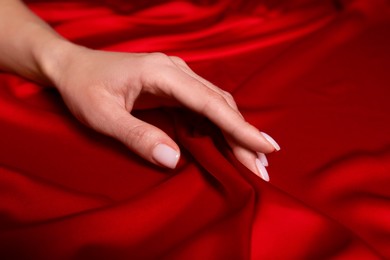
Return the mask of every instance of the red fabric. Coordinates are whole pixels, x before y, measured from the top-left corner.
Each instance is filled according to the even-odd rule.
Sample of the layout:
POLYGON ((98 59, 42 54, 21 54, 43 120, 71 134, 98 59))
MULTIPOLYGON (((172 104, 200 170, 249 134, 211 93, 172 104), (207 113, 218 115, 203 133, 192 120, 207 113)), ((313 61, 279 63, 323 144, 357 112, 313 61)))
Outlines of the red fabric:
POLYGON ((73 41, 97 49, 125 51, 159 51, 183 57, 197 73, 233 94, 244 116, 258 128, 271 134, 282 147, 282 151, 269 155, 271 183, 265 183, 236 161, 217 129, 207 121, 184 109, 166 109, 137 112, 137 116, 162 128, 182 146, 182 158, 176 170, 172 171, 155 167, 134 155, 118 142, 87 129, 71 116, 54 90, 40 87, 15 76, 0 74, 0 254, 3 259, 143 259, 365 259, 390 258, 390 46, 390 21, 389 0, 320 1, 314 0, 266 1, 188 0, 179 1, 29 1, 30 7, 63 35, 73 41))

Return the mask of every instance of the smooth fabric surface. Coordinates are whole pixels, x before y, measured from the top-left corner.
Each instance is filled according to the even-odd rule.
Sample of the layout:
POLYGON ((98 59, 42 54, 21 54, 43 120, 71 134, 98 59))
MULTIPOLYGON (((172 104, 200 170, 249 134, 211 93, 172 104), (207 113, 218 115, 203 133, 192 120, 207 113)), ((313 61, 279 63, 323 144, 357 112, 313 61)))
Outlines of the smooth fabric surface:
POLYGON ((272 135, 283 148, 280 152, 269 155, 270 183, 263 182, 235 159, 217 128, 204 119, 185 109, 159 109, 135 112, 137 116, 160 127, 176 140, 182 149, 182 158, 176 170, 165 170, 154 166, 134 155, 118 142, 88 129, 71 116, 55 89, 42 87, 12 75, 0 74, 0 259, 336 259, 390 259, 390 1, 374 0, 326 1, 305 0, 275 1, 216 0, 212 1, 29 1, 29 6, 67 39, 92 48, 132 52, 146 52, 159 51, 184 58, 197 73, 232 93, 246 119, 260 129, 272 135))

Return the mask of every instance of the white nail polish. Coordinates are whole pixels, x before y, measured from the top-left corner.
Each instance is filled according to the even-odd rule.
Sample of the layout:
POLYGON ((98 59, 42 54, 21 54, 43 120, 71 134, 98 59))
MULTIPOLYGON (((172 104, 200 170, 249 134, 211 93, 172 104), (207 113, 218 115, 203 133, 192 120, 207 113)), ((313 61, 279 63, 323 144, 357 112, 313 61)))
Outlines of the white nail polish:
POLYGON ((269 177, 268 173, 266 169, 259 159, 256 159, 255 162, 258 170, 260 174, 260 176, 263 180, 268 182, 269 181, 269 177))
POLYGON ((258 151, 257 156, 258 154, 258 158, 263 165, 263 166, 267 166, 269 165, 268 162, 266 155, 263 153, 259 153, 258 151))
POLYGON ((266 141, 268 141, 272 144, 276 151, 279 151, 280 150, 280 146, 278 144, 272 137, 267 134, 263 132, 260 133, 268 140, 266 141))
POLYGON ((154 159, 155 160, 159 163, 169 168, 174 169, 176 166, 178 162, 180 156, 178 152, 169 146, 165 144, 159 143, 154 149, 152 155, 154 159))

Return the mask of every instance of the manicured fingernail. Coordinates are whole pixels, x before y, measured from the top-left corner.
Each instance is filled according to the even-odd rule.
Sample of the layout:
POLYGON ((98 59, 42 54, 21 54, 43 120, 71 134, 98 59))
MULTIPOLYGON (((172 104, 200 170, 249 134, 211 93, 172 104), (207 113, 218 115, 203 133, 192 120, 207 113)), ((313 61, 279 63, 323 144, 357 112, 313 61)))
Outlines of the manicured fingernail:
POLYGON ((262 163, 259 159, 256 159, 255 162, 260 175, 259 175, 263 180, 268 182, 269 181, 269 177, 268 173, 266 169, 262 163))
POLYGON ((272 137, 267 134, 263 132, 261 132, 262 134, 267 140, 268 141, 272 144, 276 151, 279 151, 280 150, 280 146, 278 144, 272 137))
POLYGON ((268 164, 269 166, 268 161, 265 154, 263 153, 257 153, 258 157, 258 158, 263 165, 264 166, 268 166, 268 164))
POLYGON ((180 156, 178 152, 172 148, 167 145, 159 143, 154 149, 152 155, 154 159, 155 160, 159 163, 169 168, 174 169, 176 166, 178 162, 180 156))

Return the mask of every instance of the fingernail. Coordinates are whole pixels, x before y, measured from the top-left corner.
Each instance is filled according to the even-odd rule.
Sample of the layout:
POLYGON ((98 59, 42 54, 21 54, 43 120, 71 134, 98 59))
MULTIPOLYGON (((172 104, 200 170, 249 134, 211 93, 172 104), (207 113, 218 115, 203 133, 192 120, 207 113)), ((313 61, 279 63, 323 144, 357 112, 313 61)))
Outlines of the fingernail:
POLYGON ((178 162, 180 156, 178 152, 169 146, 164 144, 159 143, 154 149, 152 155, 154 160, 155 160, 162 165, 167 167, 173 169, 175 168, 178 162))
POLYGON ((278 144, 272 137, 267 134, 263 132, 261 132, 262 134, 265 138, 265 139, 272 144, 276 151, 279 151, 280 150, 280 146, 278 144))
POLYGON ((268 173, 266 169, 262 163, 259 159, 256 159, 255 162, 260 175, 259 175, 263 180, 268 182, 269 181, 269 177, 268 173))
POLYGON ((268 166, 268 164, 269 166, 268 161, 265 154, 263 153, 257 153, 258 157, 258 158, 262 164, 264 166, 268 166))

